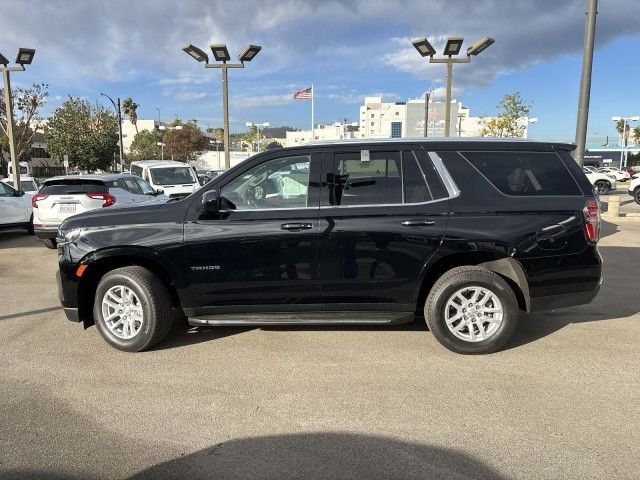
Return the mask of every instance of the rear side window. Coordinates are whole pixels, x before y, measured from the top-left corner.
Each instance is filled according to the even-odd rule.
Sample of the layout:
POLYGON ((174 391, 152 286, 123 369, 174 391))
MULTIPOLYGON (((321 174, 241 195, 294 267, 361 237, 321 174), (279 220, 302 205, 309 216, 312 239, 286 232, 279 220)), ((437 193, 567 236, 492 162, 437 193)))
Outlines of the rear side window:
POLYGON ((504 194, 515 196, 535 196, 582 195, 581 191, 570 173, 556 153, 550 152, 524 152, 515 151, 511 152, 459 152, 499 190, 504 194))
POLYGON ((401 156, 399 152, 370 152, 370 161, 362 161, 361 151, 346 153, 339 153, 334 156, 334 174, 328 176, 329 198, 329 205, 365 205, 388 204, 402 204, 401 156))
POLYGON ((143 168, 137 165, 132 165, 131 168, 131 173, 139 177, 142 177, 143 169, 143 168))
POLYGON ((47 181, 38 193, 50 195, 67 195, 76 194, 99 193, 108 193, 108 188, 103 181, 83 179, 62 179, 48 182, 47 181))

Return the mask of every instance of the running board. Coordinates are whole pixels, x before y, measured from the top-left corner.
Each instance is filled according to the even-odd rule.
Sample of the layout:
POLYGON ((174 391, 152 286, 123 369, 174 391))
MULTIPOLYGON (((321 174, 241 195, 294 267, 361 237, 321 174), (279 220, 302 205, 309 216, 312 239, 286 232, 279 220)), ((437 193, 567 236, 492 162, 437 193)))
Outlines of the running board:
POLYGON ((413 321, 414 317, 413 312, 356 312, 352 311, 340 312, 320 312, 303 312, 249 313, 224 313, 188 318, 188 323, 192 326, 264 326, 297 325, 356 325, 360 324, 367 325, 388 325, 405 323, 413 321))

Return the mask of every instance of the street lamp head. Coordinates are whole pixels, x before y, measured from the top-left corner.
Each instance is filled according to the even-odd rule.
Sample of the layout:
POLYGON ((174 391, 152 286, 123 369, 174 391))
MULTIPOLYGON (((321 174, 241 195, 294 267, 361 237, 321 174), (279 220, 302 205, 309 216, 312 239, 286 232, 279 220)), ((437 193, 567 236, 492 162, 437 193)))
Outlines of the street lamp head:
POLYGON ((528 123, 536 123, 538 122, 538 118, 536 117, 531 117, 529 118, 528 119, 528 123))
POLYGON ((467 55, 469 56, 473 55, 477 55, 493 44, 496 41, 492 38, 488 37, 485 37, 475 42, 471 47, 467 48, 467 55))
POLYGON ((208 55, 202 50, 192 44, 188 44, 184 46, 183 45, 182 50, 199 62, 208 62, 209 60, 208 55))
POLYGON ((412 41, 413 45, 420 54, 421 56, 425 57, 429 56, 430 57, 436 54, 436 51, 426 38, 418 39, 412 41))
POLYGON ((9 62, 9 60, 1 54, 0 55, 0 64, 4 65, 6 67, 9 62))
POLYGON ((211 44, 210 47, 213 53, 214 58, 218 61, 226 62, 230 60, 230 56, 226 44, 211 44))
POLYGON ((458 55, 461 49, 464 39, 461 37, 449 37, 445 45, 444 51, 443 53, 448 56, 458 55))
POLYGON ((35 49, 27 48, 19 48, 17 52, 16 59, 16 63, 23 66, 31 64, 35 53, 35 49))
POLYGON ((246 62, 250 61, 260 52, 261 48, 261 46, 257 45, 249 45, 241 54, 238 59, 242 62, 246 62))
POLYGON ((246 124, 244 124, 248 127, 251 127, 255 125, 251 122, 246 122, 246 124))
POLYGON ((622 120, 622 117, 620 116, 612 116, 611 119, 612 121, 617 122, 622 120))
POLYGON ((640 116, 633 116, 628 119, 631 121, 640 121, 640 116))

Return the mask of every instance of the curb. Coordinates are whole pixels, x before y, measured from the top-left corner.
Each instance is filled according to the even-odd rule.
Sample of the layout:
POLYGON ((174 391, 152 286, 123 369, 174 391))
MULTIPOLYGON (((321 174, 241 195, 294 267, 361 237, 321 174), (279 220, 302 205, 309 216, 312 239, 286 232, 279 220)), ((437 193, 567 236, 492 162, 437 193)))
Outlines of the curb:
POLYGON ((623 216, 616 217, 614 216, 610 216, 605 214, 601 215, 602 220, 612 223, 640 224, 640 213, 630 213, 623 216))

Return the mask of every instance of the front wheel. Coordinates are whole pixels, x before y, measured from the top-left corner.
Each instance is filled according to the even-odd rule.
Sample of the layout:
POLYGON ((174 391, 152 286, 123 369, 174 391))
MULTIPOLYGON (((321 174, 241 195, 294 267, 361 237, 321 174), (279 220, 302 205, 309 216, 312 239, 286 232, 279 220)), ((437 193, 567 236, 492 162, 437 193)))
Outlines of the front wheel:
POLYGON ((633 197, 636 203, 639 204, 640 204, 640 187, 639 187, 635 189, 633 193, 633 197))
POLYGON ((595 186, 596 190, 599 195, 606 195, 611 189, 611 185, 609 182, 602 180, 595 182, 595 186))
POLYGON ((517 326, 519 314, 518 303, 512 288, 502 277, 484 268, 472 266, 455 268, 445 273, 435 284, 428 295, 424 310, 425 319, 430 330, 441 344, 455 352, 465 354, 485 354, 497 351, 511 338, 517 326))
POLYGON ((137 266, 129 266, 110 271, 100 281, 96 290, 93 313, 96 326, 103 338, 112 346, 121 350, 133 352, 146 350, 161 342, 167 336, 172 324, 170 296, 166 286, 157 276, 145 268, 137 266))
POLYGON ((50 249, 57 249, 57 243, 55 239, 51 239, 47 238, 42 240, 44 241, 43 242, 46 247, 50 249))

